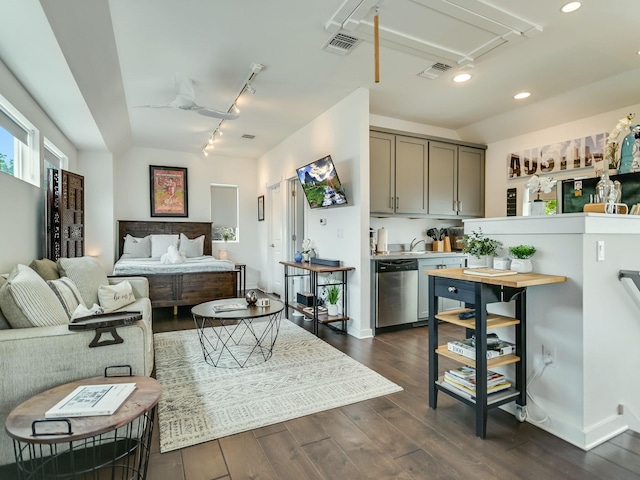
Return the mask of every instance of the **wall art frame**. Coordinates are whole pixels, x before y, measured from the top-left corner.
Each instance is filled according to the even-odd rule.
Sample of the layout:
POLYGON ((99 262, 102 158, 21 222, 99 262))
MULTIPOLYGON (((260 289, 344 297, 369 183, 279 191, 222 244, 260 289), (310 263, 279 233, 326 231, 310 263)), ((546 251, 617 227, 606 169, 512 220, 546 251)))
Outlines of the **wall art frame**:
POLYGON ((264 203, 265 199, 264 195, 262 195, 258 197, 258 221, 264 221, 265 217, 264 213, 264 203))
POLYGON ((188 217, 188 193, 187 168, 165 166, 149 165, 150 183, 150 213, 151 217, 188 217))

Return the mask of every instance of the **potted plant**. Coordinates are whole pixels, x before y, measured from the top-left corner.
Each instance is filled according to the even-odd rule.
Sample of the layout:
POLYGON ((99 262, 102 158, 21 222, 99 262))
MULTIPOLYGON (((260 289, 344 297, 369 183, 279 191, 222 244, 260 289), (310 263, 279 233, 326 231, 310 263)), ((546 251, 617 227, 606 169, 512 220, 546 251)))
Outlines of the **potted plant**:
POLYGON ((465 234, 462 239, 463 245, 462 252, 469 254, 469 267, 488 267, 490 258, 497 256, 497 250, 503 245, 500 241, 486 237, 480 228, 478 231, 472 231, 471 234, 465 234))
POLYGON ((312 244, 312 240, 308 239, 304 239, 302 243, 302 256, 304 261, 307 262, 309 261, 311 253, 313 250, 312 244))
POLYGON ((536 247, 529 245, 519 245, 515 246, 509 247, 509 252, 512 259, 510 269, 522 273, 527 273, 532 271, 532 263, 530 259, 536 252, 536 247))
POLYGON ((230 240, 235 240, 235 233, 233 229, 234 228, 228 227, 224 229, 223 230, 221 234, 221 235, 224 241, 226 242, 230 240))
POLYGON ((335 316, 338 315, 338 308, 337 304, 339 297, 340 291, 337 285, 331 285, 327 287, 327 301, 329 304, 327 313, 331 316, 335 316))

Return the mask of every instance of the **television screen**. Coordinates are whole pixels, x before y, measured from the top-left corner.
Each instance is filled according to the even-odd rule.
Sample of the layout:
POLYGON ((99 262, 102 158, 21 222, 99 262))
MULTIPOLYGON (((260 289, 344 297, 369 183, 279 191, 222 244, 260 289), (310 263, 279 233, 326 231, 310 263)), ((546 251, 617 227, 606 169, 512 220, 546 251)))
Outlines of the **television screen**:
POLYGON ((347 204, 346 196, 335 169, 331 156, 330 155, 325 157, 297 169, 297 174, 310 206, 310 208, 319 208, 347 204))

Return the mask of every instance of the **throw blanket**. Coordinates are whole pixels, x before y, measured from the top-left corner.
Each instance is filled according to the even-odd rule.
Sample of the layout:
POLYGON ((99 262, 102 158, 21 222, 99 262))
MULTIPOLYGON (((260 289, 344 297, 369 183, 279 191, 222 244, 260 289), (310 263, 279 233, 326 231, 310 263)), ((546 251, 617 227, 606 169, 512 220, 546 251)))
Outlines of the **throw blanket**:
POLYGON ((165 264, 161 263, 160 258, 121 258, 114 266, 113 275, 141 275, 166 273, 170 274, 183 273, 209 272, 224 271, 231 271, 235 270, 235 266, 233 262, 226 260, 219 260, 211 256, 203 256, 199 257, 186 258, 185 263, 165 264))

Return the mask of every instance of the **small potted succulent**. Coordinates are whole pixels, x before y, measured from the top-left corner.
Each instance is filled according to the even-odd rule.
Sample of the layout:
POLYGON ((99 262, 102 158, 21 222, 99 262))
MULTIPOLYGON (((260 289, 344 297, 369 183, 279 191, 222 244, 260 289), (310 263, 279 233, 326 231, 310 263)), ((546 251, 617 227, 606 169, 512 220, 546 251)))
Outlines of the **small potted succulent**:
POLYGON ((302 257, 305 262, 309 262, 311 254, 313 252, 312 241, 311 239, 304 239, 302 243, 302 257))
POLYGON ((512 259, 510 269, 522 273, 527 273, 533 271, 531 258, 536 252, 536 247, 529 245, 519 245, 515 246, 509 247, 509 252, 512 259))
POLYGON ((462 252, 469 254, 469 267, 486 267, 492 265, 492 261, 490 257, 495 257, 499 248, 502 246, 502 242, 486 237, 480 228, 478 231, 472 231, 471 234, 465 234, 462 239, 463 247, 462 252))

